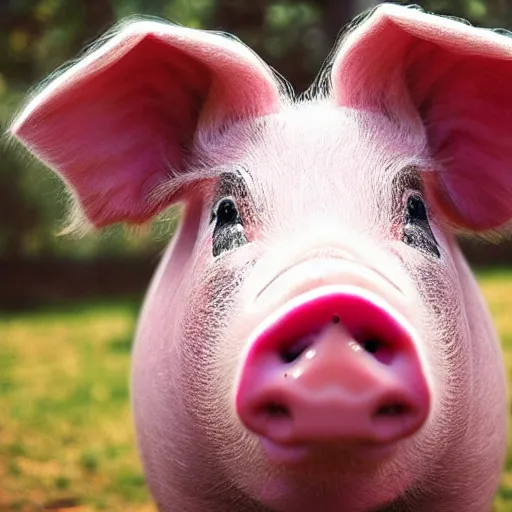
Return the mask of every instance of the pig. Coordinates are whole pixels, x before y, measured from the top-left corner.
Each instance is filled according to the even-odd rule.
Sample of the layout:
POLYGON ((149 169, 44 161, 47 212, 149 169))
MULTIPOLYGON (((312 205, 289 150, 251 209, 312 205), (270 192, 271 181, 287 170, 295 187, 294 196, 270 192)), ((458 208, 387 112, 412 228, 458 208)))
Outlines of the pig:
POLYGON ((237 38, 141 18, 120 24, 80 59, 42 85, 14 119, 9 132, 65 180, 71 195, 70 230, 99 229, 116 223, 143 225, 172 205, 181 205, 181 222, 153 278, 139 318, 132 356, 131 396, 139 450, 149 489, 161 512, 235 512, 490 511, 506 452, 506 384, 498 339, 477 283, 458 245, 458 235, 488 237, 506 233, 512 214, 512 40, 500 32, 476 28, 455 19, 428 14, 421 9, 383 3, 354 22, 341 38, 311 88, 298 97, 286 82, 237 38))

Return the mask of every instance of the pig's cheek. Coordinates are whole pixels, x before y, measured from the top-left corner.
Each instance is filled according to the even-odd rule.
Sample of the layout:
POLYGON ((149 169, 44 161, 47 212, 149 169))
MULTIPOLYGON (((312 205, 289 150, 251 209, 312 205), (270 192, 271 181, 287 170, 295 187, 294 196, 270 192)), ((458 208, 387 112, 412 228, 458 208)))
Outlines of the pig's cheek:
POLYGON ((449 247, 445 246, 442 263, 414 257, 414 261, 408 260, 411 275, 419 297, 419 306, 423 312, 420 327, 428 356, 432 375, 432 382, 436 383, 436 405, 433 411, 433 416, 439 428, 444 428, 451 432, 456 426, 450 424, 454 410, 464 411, 468 409, 468 390, 471 386, 470 371, 471 366, 469 340, 465 318, 465 313, 461 300, 461 293, 458 275, 453 263, 449 247))
MULTIPOLYGON (((234 410, 233 387, 239 356, 243 343, 239 338, 238 329, 234 324, 241 315, 236 315, 236 305, 239 298, 239 290, 243 280, 243 269, 232 269, 219 265, 215 272, 209 273, 207 278, 202 280, 202 287, 190 296, 191 307, 184 323, 183 339, 187 346, 180 356, 185 358, 182 367, 188 369, 181 373, 181 387, 184 391, 184 407, 186 411, 188 436, 200 450, 203 469, 213 474, 223 474, 227 471, 236 480, 239 470, 243 475, 247 467, 239 461, 251 460, 253 469, 259 459, 259 452, 254 442, 247 438, 247 434, 238 419, 234 410)), ((262 475, 265 467, 260 467, 262 475)))
POLYGON ((432 228, 441 252, 441 259, 431 258, 397 240, 390 248, 398 259, 409 278, 410 286, 407 286, 412 311, 423 341, 431 373, 431 381, 436 383, 436 403, 448 404, 446 397, 457 395, 468 382, 469 354, 464 312, 461 302, 461 294, 457 270, 452 258, 452 241, 449 235, 445 234, 433 224, 432 228))
POLYGON ((231 325, 240 285, 243 279, 243 269, 231 268, 227 257, 209 268, 195 274, 192 291, 188 297, 188 305, 183 324, 183 337, 186 347, 182 355, 185 359, 184 364, 189 370, 182 375, 184 388, 191 401, 189 411, 192 416, 197 416, 197 421, 208 417, 206 412, 214 417, 218 415, 219 402, 223 401, 222 395, 225 382, 229 380, 230 366, 235 358, 236 347, 230 337, 231 325))

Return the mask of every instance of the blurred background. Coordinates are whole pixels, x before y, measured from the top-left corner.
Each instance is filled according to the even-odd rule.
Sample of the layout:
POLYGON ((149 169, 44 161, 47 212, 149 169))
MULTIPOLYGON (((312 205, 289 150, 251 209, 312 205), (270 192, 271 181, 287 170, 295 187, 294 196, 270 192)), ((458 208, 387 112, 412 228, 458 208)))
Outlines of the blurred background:
MULTIPOLYGON (((65 218, 66 206, 61 182, 51 173, 16 150, 0 147, 0 511, 70 510, 77 511, 154 511, 147 493, 137 457, 130 416, 128 386, 130 348, 137 312, 153 271, 176 226, 176 214, 171 210, 159 216, 147 230, 135 233, 116 228, 80 239, 57 236, 65 218)), ((119 19, 134 14, 162 17, 187 26, 233 32, 289 80, 298 94, 309 86, 345 22, 378 2, 370 0, 79 0, 0 0, 0 124, 4 130, 23 98, 36 83, 70 59, 119 19)), ((481 283, 502 338, 506 364, 512 377, 512 242, 495 245, 463 241, 463 247, 481 283)), ((465 18, 475 25, 512 29, 512 0, 428 0, 416 2, 429 11, 465 18)), ((510 457, 496 501, 494 511, 512 511, 512 461, 510 457)))

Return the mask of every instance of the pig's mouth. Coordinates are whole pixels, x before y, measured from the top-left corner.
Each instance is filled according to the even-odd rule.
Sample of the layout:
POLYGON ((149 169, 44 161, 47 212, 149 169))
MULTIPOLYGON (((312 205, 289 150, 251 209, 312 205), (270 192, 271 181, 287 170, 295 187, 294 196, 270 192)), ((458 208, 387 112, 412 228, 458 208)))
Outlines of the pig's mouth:
POLYGON ((401 441, 413 435, 423 426, 429 414, 430 404, 429 388, 417 350, 418 342, 415 330, 403 316, 378 295, 361 287, 349 285, 331 285, 310 290, 287 302, 258 327, 251 338, 238 386, 236 400, 237 413, 244 426, 259 438, 266 454, 275 463, 294 463, 321 456, 324 461, 334 454, 371 460, 390 456, 401 441))

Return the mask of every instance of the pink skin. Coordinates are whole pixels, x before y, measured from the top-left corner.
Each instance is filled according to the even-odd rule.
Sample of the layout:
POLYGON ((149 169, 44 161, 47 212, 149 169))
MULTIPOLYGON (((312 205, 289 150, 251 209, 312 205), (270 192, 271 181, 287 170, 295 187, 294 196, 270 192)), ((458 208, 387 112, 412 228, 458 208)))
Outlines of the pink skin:
MULTIPOLYGON (((149 487, 162 512, 213 512, 461 511, 489 512, 504 459, 506 440, 506 392, 499 344, 480 292, 454 238, 457 230, 476 234, 503 229, 512 218, 512 181, 509 124, 512 39, 412 9, 383 4, 349 33, 332 57, 332 66, 320 76, 333 87, 313 88, 309 99, 294 103, 266 66, 240 43, 213 34, 147 21, 120 26, 113 37, 44 88, 17 117, 11 130, 31 151, 64 177, 89 223, 98 228, 117 222, 141 223, 178 200, 185 204, 181 225, 164 256, 148 292, 139 323, 133 355, 132 398, 139 446, 149 487)), ((81 226, 78 214, 72 228, 81 226)))

